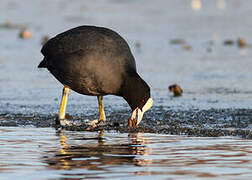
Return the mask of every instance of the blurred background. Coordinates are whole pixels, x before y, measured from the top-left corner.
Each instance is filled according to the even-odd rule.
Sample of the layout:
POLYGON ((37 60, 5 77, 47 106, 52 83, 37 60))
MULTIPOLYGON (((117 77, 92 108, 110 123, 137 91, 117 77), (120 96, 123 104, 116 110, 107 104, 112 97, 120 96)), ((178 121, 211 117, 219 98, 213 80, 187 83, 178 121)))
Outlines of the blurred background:
MULTIPOLYGON (((36 69, 43 57, 40 52, 44 40, 66 30, 81 25, 92 25, 108 27, 116 31, 124 37, 129 44, 136 60, 138 71, 151 87, 154 100, 154 107, 161 107, 165 109, 199 109, 222 108, 251 108, 252 86, 250 82, 252 77, 251 50, 252 38, 251 34, 252 20, 251 22, 252 3, 248 0, 161 0, 154 1, 150 0, 96 0, 88 1, 76 0, 72 1, 64 0, 27 0, 23 1, 13 0, 0 0, 0 106, 1 112, 18 112, 22 113, 35 112, 40 114, 57 113, 62 90, 62 85, 45 69, 36 69), (183 96, 174 99, 168 90, 168 86, 175 83, 179 84, 184 91, 183 96)), ((97 105, 96 97, 82 96, 72 91, 67 109, 73 113, 95 113, 97 105)), ((107 96, 104 100, 106 111, 116 111, 129 108, 125 101, 121 98, 113 96, 107 96)))

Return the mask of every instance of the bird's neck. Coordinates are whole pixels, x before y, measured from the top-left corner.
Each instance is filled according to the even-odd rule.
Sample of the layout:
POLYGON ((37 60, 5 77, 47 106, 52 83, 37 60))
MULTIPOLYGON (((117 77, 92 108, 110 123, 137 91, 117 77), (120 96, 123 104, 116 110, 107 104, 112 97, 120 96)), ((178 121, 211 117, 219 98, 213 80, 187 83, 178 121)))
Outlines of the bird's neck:
POLYGON ((137 74, 136 75, 127 77, 127 78, 125 81, 125 83, 122 89, 122 95, 123 97, 127 102, 133 111, 136 107, 138 107, 141 102, 142 98, 143 100, 145 96, 149 96, 149 87, 143 79, 137 74))

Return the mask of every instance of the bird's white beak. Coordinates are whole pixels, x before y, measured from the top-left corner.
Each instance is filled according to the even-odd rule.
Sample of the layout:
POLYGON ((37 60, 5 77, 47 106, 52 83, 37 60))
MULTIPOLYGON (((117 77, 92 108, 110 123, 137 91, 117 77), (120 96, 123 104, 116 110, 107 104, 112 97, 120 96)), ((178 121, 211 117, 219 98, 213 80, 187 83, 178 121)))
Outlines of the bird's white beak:
POLYGON ((152 98, 149 98, 148 100, 143 107, 141 111, 138 107, 132 112, 131 120, 136 119, 136 115, 137 116, 137 120, 136 125, 138 125, 141 121, 145 112, 151 108, 153 104, 153 102, 152 98))

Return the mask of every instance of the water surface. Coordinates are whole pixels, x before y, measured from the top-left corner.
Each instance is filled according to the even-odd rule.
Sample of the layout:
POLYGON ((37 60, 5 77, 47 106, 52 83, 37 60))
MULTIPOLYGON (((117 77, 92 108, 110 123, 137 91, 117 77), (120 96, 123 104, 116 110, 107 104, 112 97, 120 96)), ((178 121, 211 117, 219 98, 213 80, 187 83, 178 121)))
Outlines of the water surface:
POLYGON ((203 138, 142 133, 91 132, 84 132, 62 131, 58 132, 51 128, 34 128, 12 127, 14 128, 0 127, 0 147, 0 169, 1 179, 96 179, 100 178, 111 179, 141 179, 145 178, 150 179, 200 179, 204 178, 225 179, 248 179, 252 177, 252 141, 231 137, 209 138, 203 138))

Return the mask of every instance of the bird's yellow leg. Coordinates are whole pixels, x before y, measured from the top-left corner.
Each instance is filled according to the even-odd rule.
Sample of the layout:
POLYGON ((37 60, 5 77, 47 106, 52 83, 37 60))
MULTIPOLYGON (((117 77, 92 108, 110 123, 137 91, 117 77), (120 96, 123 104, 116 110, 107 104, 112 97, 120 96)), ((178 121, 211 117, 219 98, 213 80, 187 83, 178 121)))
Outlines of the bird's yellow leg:
POLYGON ((99 121, 102 121, 104 124, 106 122, 106 118, 104 110, 103 101, 103 96, 97 96, 99 108, 99 121))
POLYGON ((66 125, 65 118, 65 114, 67 102, 68 97, 70 92, 70 88, 68 86, 64 86, 62 96, 60 108, 59 115, 60 124, 61 126, 65 126, 66 125))
POLYGON ((102 102, 103 97, 101 96, 97 96, 99 109, 99 119, 93 120, 88 122, 88 125, 91 125, 85 130, 91 130, 95 128, 100 125, 105 125, 106 121, 106 118, 104 110, 103 101, 102 102))

